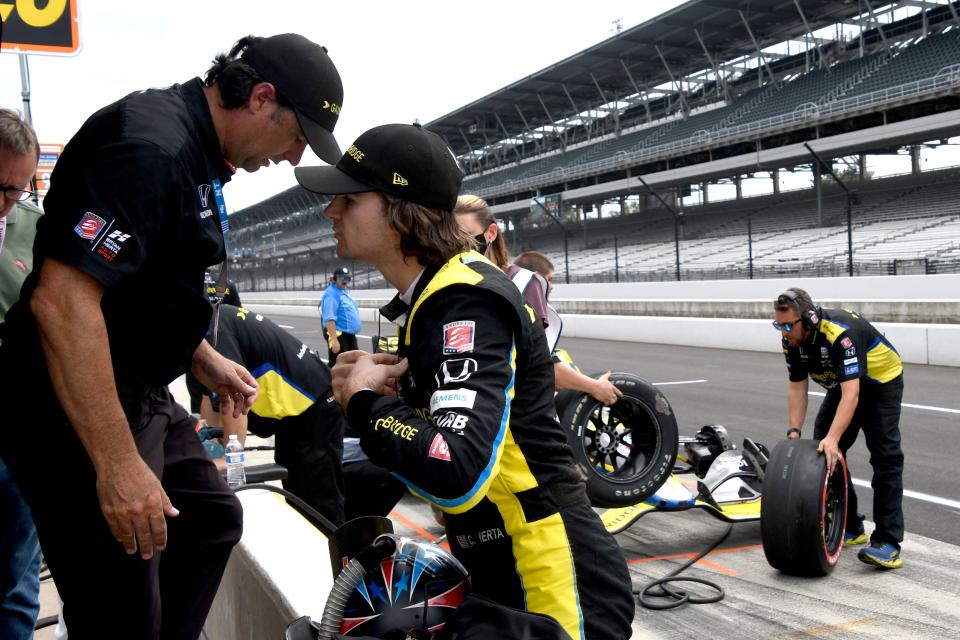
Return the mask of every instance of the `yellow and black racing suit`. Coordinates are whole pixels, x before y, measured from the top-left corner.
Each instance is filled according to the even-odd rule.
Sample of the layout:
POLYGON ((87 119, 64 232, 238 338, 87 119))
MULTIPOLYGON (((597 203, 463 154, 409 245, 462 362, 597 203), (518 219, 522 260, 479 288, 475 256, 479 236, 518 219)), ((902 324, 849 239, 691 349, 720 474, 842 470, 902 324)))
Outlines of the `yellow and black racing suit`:
MULTIPOLYGON (((844 456, 862 430, 871 456, 870 461, 874 471, 872 484, 874 492, 873 516, 877 526, 870 539, 876 542, 888 542, 898 547, 903 538, 902 486, 903 456, 901 449, 899 422, 903 388, 903 369, 902 362, 895 348, 874 326, 852 311, 837 309, 818 309, 819 320, 809 341, 792 348, 784 338, 783 347, 791 382, 803 381, 808 376, 828 391, 815 420, 814 438, 820 440, 828 434, 841 398, 841 382, 859 379, 859 398, 854 417, 840 439, 839 447, 844 456)), ((858 503, 851 477, 848 487, 847 532, 862 533, 864 517, 858 513, 858 503)))
POLYGON ((634 610, 629 574, 621 551, 588 504, 585 490, 553 408, 554 377, 542 327, 511 281, 497 268, 474 251, 455 256, 439 269, 426 269, 416 285, 407 318, 399 333, 400 355, 408 358, 410 369, 402 383, 402 399, 382 396, 366 389, 352 396, 347 415, 371 461, 396 473, 412 493, 444 510, 451 549, 470 571, 475 591, 500 603, 555 617, 573 638, 628 638, 634 610))

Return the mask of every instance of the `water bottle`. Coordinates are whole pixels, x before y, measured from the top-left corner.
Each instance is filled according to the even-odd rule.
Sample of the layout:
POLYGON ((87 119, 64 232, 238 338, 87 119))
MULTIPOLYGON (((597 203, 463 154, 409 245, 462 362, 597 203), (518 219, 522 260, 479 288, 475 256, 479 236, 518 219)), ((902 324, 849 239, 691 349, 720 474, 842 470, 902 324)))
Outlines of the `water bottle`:
POLYGON ((244 467, 245 459, 243 444, 238 440, 237 435, 233 434, 229 436, 225 450, 225 454, 227 469, 227 482, 230 487, 235 489, 245 484, 245 471, 244 467))

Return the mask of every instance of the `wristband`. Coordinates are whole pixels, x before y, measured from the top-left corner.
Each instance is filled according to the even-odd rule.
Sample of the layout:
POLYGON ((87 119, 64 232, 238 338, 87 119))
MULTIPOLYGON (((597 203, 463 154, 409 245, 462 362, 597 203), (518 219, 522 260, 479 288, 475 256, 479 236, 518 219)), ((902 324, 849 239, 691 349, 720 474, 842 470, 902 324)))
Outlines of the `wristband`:
POLYGON ((792 427, 788 429, 787 434, 788 437, 792 435, 794 433, 796 433, 798 437, 801 435, 801 428, 792 427))

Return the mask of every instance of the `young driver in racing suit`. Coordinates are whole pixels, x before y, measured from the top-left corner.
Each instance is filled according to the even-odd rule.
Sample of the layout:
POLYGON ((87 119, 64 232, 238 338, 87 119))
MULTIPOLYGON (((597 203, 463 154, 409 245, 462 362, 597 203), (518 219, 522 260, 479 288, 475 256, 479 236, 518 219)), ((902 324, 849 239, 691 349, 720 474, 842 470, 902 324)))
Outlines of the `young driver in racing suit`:
POLYGON ((565 437, 554 416, 552 367, 541 325, 504 272, 474 251, 452 215, 462 176, 452 154, 439 137, 414 125, 385 125, 363 133, 335 167, 309 167, 296 172, 301 185, 312 191, 339 196, 328 206, 340 257, 372 263, 401 293, 398 297, 408 305, 399 333, 399 356, 346 352, 333 370, 334 390, 371 461, 395 472, 414 494, 444 510, 451 549, 471 573, 474 591, 500 603, 555 617, 573 639, 622 639, 630 636, 634 606, 629 575, 621 551, 591 509, 565 437), (400 398, 391 393, 391 382, 399 376, 400 398))

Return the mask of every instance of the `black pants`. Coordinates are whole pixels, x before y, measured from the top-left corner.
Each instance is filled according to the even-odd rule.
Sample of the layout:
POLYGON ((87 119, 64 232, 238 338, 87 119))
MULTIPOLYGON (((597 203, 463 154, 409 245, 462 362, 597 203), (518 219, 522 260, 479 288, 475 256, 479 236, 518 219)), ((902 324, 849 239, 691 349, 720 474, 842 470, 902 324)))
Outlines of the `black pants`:
POLYGON ((194 414, 200 414, 201 410, 201 403, 203 396, 210 393, 189 370, 185 375, 185 381, 190 399, 190 412, 194 414))
POLYGON ((344 419, 338 403, 321 400, 302 414, 277 420, 250 419, 249 425, 250 431, 261 437, 275 436, 275 461, 288 469, 288 476, 283 482, 284 488, 306 502, 337 526, 344 522, 344 483, 341 468, 344 419))
POLYGON ((349 521, 358 517, 370 515, 387 516, 393 508, 406 492, 406 486, 386 469, 376 466, 368 460, 345 463, 343 469, 345 490, 345 520, 349 521))
MULTIPOLYGON (((871 541, 892 543, 899 548, 904 536, 904 523, 902 507, 903 481, 903 459, 899 423, 903 390, 903 376, 884 384, 877 384, 861 381, 858 404, 852 421, 840 439, 839 449, 845 455, 856 440, 858 433, 862 431, 870 454, 870 463, 873 469, 872 487, 874 492, 873 513, 876 528, 871 537, 871 541)), ((840 388, 836 387, 828 391, 815 420, 814 438, 820 440, 828 433, 841 398, 840 388)), ((851 475, 848 487, 847 532, 860 533, 863 529, 863 517, 858 511, 858 503, 851 475)))
POLYGON ((356 335, 344 332, 337 336, 340 347, 340 351, 335 353, 329 347, 330 342, 328 332, 324 328, 323 334, 328 346, 328 366, 332 368, 335 365, 337 356, 346 351, 359 350, 356 335))
POLYGON ((507 606, 548 615, 558 620, 573 640, 621 640, 630 636, 635 607, 630 576, 623 554, 613 536, 606 532, 597 515, 586 502, 559 509, 547 509, 547 515, 527 521, 527 508, 521 507, 517 499, 493 501, 485 497, 477 506, 462 514, 444 514, 451 550, 470 572, 473 592, 507 606))
POLYGON ((164 489, 180 515, 167 519, 168 545, 146 562, 137 555, 128 555, 111 534, 96 496, 96 473, 72 426, 65 419, 49 389, 38 399, 36 386, 23 396, 40 400, 35 404, 9 402, 5 409, 0 447, 15 479, 33 513, 43 551, 64 604, 64 616, 72 640, 98 639, 198 639, 230 554, 242 533, 241 505, 209 459, 194 430, 194 419, 175 403, 165 388, 151 392, 141 403, 142 418, 131 429, 141 457, 162 482, 164 489))

